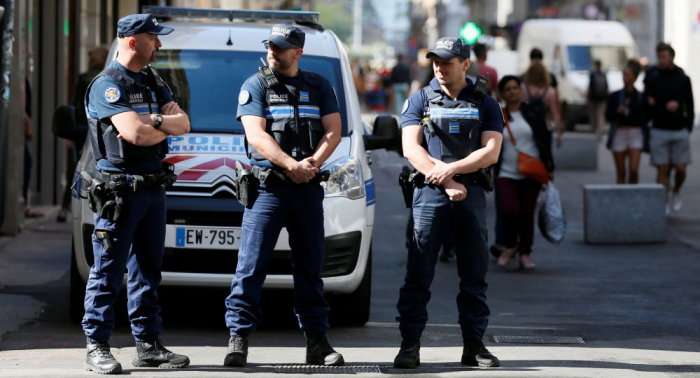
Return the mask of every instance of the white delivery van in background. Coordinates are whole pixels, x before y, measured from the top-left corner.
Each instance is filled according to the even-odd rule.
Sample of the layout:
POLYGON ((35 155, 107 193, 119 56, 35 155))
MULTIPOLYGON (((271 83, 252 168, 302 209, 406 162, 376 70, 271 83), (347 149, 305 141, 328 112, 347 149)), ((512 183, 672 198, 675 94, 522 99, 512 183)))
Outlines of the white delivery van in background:
POLYGON ((555 75, 558 82, 559 97, 562 104, 563 118, 567 129, 572 129, 576 123, 588 123, 588 113, 586 105, 586 95, 589 83, 590 71, 595 60, 600 60, 608 81, 608 87, 611 92, 623 88, 622 71, 627 60, 638 57, 638 49, 629 31, 623 24, 613 21, 581 20, 572 19, 527 20, 523 25, 518 40, 518 73, 525 73, 530 63, 530 51, 534 48, 539 48, 543 53, 545 67, 555 75))

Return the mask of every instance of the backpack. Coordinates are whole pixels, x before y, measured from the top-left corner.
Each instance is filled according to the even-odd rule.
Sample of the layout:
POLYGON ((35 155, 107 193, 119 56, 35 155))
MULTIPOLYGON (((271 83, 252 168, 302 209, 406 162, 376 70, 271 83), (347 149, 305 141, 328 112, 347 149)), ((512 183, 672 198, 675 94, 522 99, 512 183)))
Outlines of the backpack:
POLYGON ((589 98, 592 100, 606 100, 608 95, 608 86, 607 79, 605 74, 599 71, 591 72, 590 78, 589 91, 589 98))
POLYGON ((544 101, 544 97, 546 94, 546 90, 540 97, 536 97, 531 95, 528 83, 525 87, 528 97, 527 102, 533 114, 537 117, 545 118, 547 109, 544 101))

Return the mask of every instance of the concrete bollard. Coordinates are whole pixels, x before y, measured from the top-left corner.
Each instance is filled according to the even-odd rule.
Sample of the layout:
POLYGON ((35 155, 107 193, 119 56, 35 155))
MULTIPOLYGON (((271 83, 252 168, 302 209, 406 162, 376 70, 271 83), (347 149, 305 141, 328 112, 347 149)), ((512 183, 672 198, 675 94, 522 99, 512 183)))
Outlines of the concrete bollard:
POLYGON ((552 145, 553 158, 556 169, 569 169, 592 170, 597 170, 598 164, 598 147, 599 143, 597 135, 585 133, 565 133, 563 136, 562 147, 556 147, 556 139, 553 140, 552 145))
POLYGON ((665 188, 659 184, 613 185, 584 185, 584 238, 586 243, 645 243, 664 242, 666 230, 665 203, 665 188))

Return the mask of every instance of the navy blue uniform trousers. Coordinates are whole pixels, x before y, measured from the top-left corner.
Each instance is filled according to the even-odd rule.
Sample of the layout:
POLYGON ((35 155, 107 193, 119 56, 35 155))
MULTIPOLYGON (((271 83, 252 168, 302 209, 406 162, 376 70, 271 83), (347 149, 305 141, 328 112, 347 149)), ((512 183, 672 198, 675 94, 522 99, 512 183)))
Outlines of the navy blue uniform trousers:
POLYGON ((324 189, 317 183, 294 184, 279 183, 259 186, 253 204, 245 209, 242 224, 242 235, 236 271, 231 287, 231 292, 226 301, 227 310, 225 319, 231 335, 248 336, 262 320, 262 315, 259 305, 263 283, 267 274, 270 260, 282 227, 286 227, 289 237, 293 269, 294 293, 294 310, 301 328, 308 337, 324 335, 328 327, 327 317, 329 309, 323 294, 323 282, 320 276, 323 264, 325 240, 323 207, 324 189))
POLYGON ((487 285, 485 278, 488 266, 488 256, 486 218, 486 202, 484 189, 479 186, 467 186, 467 196, 463 201, 452 202, 441 189, 430 185, 414 189, 413 205, 414 231, 413 239, 409 244, 408 252, 407 271, 404 284, 400 290, 400 296, 397 307, 399 314, 400 329, 402 338, 420 338, 428 320, 427 305, 431 297, 430 287, 434 277, 434 273, 439 251, 446 234, 452 232, 458 273, 460 279, 459 290, 456 300, 459 313, 459 321, 463 339, 481 339, 486 329, 490 312, 486 302, 487 285))
POLYGON ((85 300, 85 314, 82 324, 89 343, 104 342, 109 341, 114 325, 113 305, 120 292, 125 271, 128 272, 127 285, 128 311, 133 335, 137 341, 152 341, 158 339, 162 329, 162 324, 156 291, 161 279, 162 260, 164 249, 166 214, 165 191, 161 189, 144 189, 136 192, 127 188, 124 194, 125 211, 115 223, 95 215, 95 231, 106 231, 111 241, 111 251, 105 251, 102 241, 93 234, 92 239, 94 258, 87 284, 85 300))

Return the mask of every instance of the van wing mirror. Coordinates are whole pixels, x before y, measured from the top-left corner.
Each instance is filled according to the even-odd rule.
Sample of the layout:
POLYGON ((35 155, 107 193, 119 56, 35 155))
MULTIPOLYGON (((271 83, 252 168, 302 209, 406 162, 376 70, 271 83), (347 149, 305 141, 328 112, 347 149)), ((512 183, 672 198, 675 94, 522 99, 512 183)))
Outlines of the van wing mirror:
POLYGON ((400 131, 397 120, 392 115, 380 115, 375 120, 373 126, 372 134, 367 134, 362 137, 365 145, 365 150, 384 149, 396 151, 400 154, 402 154, 401 145, 400 131))
POLYGON ((84 125, 76 125, 75 113, 76 111, 75 107, 66 105, 61 105, 56 108, 53 115, 52 124, 52 132, 58 137, 75 141, 83 140, 87 137, 88 127, 84 125))

